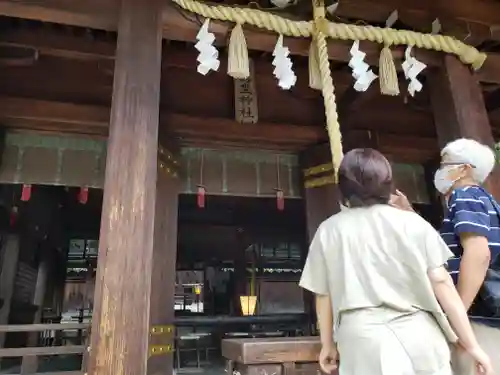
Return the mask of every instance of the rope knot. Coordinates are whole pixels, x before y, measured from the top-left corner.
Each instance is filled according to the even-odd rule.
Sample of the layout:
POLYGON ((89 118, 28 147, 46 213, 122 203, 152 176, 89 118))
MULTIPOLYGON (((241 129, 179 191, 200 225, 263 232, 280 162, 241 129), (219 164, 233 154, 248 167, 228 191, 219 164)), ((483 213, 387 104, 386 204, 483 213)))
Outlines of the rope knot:
POLYGON ((314 20, 313 27, 313 34, 316 36, 320 32, 325 35, 329 35, 329 21, 324 17, 319 17, 314 20))

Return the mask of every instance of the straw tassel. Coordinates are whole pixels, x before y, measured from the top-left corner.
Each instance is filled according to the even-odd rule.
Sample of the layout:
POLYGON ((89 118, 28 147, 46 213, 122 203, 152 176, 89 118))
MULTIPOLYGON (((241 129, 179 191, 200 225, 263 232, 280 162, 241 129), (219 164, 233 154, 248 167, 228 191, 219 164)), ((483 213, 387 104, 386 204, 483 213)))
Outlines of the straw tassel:
POLYGON ((248 51, 246 40, 244 34, 242 25, 238 22, 232 30, 230 37, 228 52, 228 69, 227 74, 235 79, 245 79, 249 78, 250 74, 248 51))
POLYGON ((310 88, 318 90, 322 90, 321 78, 319 69, 319 65, 316 45, 314 40, 312 40, 310 45, 309 54, 308 67, 309 65, 309 84, 310 88))
POLYGON ((392 96, 396 96, 400 93, 397 73, 394 60, 389 46, 385 46, 382 50, 380 55, 379 66, 379 72, 380 90, 382 94, 392 96))

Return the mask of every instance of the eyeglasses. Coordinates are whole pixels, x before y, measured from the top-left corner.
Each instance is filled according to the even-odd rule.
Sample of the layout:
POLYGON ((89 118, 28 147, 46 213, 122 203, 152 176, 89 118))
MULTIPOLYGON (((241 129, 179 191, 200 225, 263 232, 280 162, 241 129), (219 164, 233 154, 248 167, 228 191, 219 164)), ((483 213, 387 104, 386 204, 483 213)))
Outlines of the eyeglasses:
POLYGON ((469 163, 461 162, 441 162, 440 165, 439 169, 440 169, 447 166, 453 166, 468 165, 472 168, 476 168, 475 166, 469 163))

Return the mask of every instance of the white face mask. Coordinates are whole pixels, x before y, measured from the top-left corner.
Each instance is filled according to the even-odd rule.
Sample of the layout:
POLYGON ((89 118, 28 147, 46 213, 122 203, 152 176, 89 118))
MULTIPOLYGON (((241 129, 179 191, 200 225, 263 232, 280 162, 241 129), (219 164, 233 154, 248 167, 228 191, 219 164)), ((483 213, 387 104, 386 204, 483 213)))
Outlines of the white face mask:
POLYGON ((434 183, 435 187, 441 194, 446 195, 450 190, 458 179, 453 180, 449 179, 449 172, 454 169, 458 167, 458 165, 454 165, 452 166, 447 166, 443 167, 436 171, 434 178, 434 183))

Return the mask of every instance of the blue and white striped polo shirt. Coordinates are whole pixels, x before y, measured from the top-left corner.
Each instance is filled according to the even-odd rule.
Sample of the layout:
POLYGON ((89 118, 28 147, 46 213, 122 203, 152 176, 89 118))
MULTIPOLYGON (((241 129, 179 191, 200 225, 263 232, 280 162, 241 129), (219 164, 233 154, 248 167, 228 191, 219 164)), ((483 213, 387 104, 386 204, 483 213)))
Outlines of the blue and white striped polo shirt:
POLYGON ((452 192, 448 202, 448 210, 445 216, 440 232, 443 239, 456 257, 449 260, 448 267, 456 284, 459 271, 460 259, 463 253, 463 249, 460 243, 459 235, 462 233, 473 233, 482 236, 487 237, 491 253, 491 260, 495 259, 500 253, 500 219, 488 193, 481 187, 477 186, 467 186, 469 187, 457 188, 452 192))

